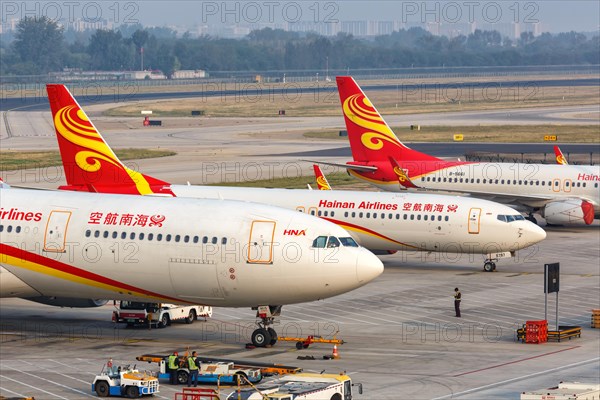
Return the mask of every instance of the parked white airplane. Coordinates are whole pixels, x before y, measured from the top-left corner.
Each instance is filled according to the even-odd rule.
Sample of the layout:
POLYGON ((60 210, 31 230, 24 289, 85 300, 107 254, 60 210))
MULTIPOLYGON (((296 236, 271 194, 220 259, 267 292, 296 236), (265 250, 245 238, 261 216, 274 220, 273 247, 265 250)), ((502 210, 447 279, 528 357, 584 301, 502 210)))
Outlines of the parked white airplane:
MULTIPOLYGON (((374 254, 356 244, 345 230, 327 221, 285 209, 247 202, 142 196, 134 196, 0 188, 0 266, 7 269, 0 274, 0 297, 21 297, 58 305, 55 298, 65 299, 66 305, 99 305, 93 299, 139 300, 185 304, 201 304, 223 307, 244 307, 273 306, 318 300, 344 293, 364 285, 383 273, 383 264, 374 254)), ((258 345, 277 340, 274 331, 268 326, 273 320, 268 314, 253 335, 253 341, 258 345)))
POLYGON ((494 271, 496 258, 513 254, 517 250, 530 246, 544 239, 546 235, 542 229, 527 221, 516 211, 506 206, 483 200, 463 197, 422 194, 402 194, 338 191, 322 191, 173 185, 131 170, 123 165, 63 85, 48 85, 48 93, 68 184, 60 189, 131 194, 155 194, 182 197, 246 200, 275 205, 319 216, 343 227, 363 246, 374 251, 392 252, 406 250, 477 254, 489 255, 483 264, 486 271, 494 271))
POLYGON ((400 191, 406 189, 426 189, 468 193, 473 196, 508 204, 529 214, 528 219, 536 223, 533 213, 538 212, 545 218, 548 224, 565 225, 569 224, 588 225, 600 216, 600 166, 526 164, 516 163, 475 162, 448 161, 410 149, 399 140, 370 101, 358 86, 352 77, 336 77, 338 88, 353 157, 353 161, 346 164, 322 163, 345 167, 352 175, 387 191, 400 191))

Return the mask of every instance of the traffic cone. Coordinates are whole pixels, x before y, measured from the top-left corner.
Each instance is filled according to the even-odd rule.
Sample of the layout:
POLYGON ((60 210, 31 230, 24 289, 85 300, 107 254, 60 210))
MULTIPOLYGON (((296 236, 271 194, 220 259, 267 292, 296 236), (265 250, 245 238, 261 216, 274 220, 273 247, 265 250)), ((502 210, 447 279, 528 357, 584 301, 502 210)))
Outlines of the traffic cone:
POLYGON ((334 345, 332 356, 333 359, 339 359, 340 357, 338 352, 337 345, 334 345))

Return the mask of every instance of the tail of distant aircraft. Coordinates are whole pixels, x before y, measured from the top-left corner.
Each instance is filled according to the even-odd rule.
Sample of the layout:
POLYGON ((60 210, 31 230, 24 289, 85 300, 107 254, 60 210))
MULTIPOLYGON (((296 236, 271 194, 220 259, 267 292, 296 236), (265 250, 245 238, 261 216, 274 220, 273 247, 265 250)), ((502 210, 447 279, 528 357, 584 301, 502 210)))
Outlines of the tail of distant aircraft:
POLYGON ((332 189, 327 180, 324 174, 318 165, 314 164, 313 166, 317 184, 319 190, 332 190, 332 189))
POLYGON ((118 158, 106 142, 66 87, 59 84, 47 84, 47 91, 57 138, 68 184, 59 188, 66 190, 128 194, 137 194, 170 193, 165 187, 168 183, 142 174, 126 167, 118 158))
POLYGON ((432 161, 440 159, 411 149, 404 145, 396 136, 370 101, 357 84, 352 77, 342 76, 336 78, 338 88, 352 153, 355 162, 379 161, 388 161, 390 157, 401 162, 408 161, 432 161))
POLYGON ((556 158, 556 160, 557 164, 562 165, 568 165, 568 161, 567 161, 559 147, 555 145, 554 147, 554 151, 556 158))

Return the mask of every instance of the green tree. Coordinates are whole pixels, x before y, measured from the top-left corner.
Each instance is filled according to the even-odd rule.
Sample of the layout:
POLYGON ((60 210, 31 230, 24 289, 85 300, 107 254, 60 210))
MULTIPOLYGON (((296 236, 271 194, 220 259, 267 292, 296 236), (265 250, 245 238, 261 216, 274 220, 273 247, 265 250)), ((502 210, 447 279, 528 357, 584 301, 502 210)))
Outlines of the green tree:
POLYGON ((88 53, 91 58, 91 65, 92 69, 103 70, 119 70, 132 69, 134 64, 135 56, 135 50, 132 42, 124 40, 120 32, 112 30, 97 30, 95 34, 90 38, 90 42, 88 48, 88 53))
POLYGON ((13 45, 14 54, 18 55, 21 68, 35 74, 46 73, 50 71, 59 71, 63 65, 62 61, 64 54, 63 29, 58 26, 56 22, 50 20, 45 16, 40 18, 28 17, 21 19, 17 26, 17 31, 13 45))

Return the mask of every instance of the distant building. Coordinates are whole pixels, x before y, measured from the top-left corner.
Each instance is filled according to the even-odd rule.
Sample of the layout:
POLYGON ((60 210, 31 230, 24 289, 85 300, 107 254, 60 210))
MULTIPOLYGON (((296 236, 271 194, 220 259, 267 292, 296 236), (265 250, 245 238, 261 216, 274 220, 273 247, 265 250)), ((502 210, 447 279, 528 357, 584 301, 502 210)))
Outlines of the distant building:
POLYGON ((206 71, 202 70, 178 70, 173 73, 172 78, 175 79, 188 79, 203 78, 207 77, 206 71))

